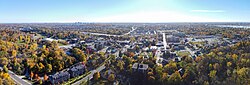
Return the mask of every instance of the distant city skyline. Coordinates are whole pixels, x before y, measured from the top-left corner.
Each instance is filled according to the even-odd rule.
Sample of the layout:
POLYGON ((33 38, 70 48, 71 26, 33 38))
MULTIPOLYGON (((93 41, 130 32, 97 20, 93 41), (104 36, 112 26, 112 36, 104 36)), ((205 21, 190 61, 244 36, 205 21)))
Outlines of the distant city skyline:
POLYGON ((250 22, 250 1, 248 0, 0 0, 0 23, 54 23, 58 22, 62 23, 77 22, 110 22, 114 23, 125 22, 157 23, 172 22, 250 22))

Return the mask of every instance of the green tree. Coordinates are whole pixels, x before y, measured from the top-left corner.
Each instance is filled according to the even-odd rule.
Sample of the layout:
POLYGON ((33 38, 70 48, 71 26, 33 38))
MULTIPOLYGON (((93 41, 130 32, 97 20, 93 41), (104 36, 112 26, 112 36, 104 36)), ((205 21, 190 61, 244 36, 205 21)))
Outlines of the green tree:
POLYGON ((4 65, 3 70, 5 73, 8 73, 8 69, 6 65, 4 65))
POLYGON ((46 67, 46 72, 49 73, 53 70, 52 67, 52 65, 51 64, 47 64, 46 67))
POLYGON ((211 78, 215 78, 216 76, 217 71, 216 70, 212 70, 211 72, 210 70, 209 77, 211 78))

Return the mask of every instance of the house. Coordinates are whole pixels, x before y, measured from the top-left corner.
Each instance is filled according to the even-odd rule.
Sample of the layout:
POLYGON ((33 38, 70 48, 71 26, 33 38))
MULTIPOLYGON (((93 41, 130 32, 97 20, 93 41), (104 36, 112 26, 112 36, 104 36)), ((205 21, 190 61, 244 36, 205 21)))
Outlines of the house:
POLYGON ((145 64, 134 63, 132 67, 134 73, 135 72, 147 73, 148 66, 149 65, 145 64))
POLYGON ((176 45, 172 47, 174 48, 172 49, 177 50, 185 50, 185 46, 183 45, 176 45))
POLYGON ((123 46, 128 45, 129 45, 130 41, 126 40, 124 41, 118 41, 116 42, 123 46))
POLYGON ((164 66, 169 63, 169 61, 165 59, 163 59, 161 63, 162 63, 163 67, 164 66))
POLYGON ((128 49, 127 47, 127 51, 130 52, 134 52, 135 53, 136 52, 135 45, 130 45, 128 49))
POLYGON ((149 67, 147 64, 135 63, 134 63, 132 67, 133 73, 131 74, 133 74, 131 78, 131 82, 135 85, 146 85, 146 83, 144 82, 140 82, 142 81, 146 81, 147 79, 148 66, 149 67))
POLYGON ((179 43, 180 42, 180 38, 179 37, 171 36, 167 36, 166 40, 168 44, 169 43, 179 43))
POLYGON ((29 32, 33 31, 33 28, 29 27, 22 27, 24 28, 19 28, 20 31, 25 32, 29 32))
POLYGON ((175 52, 170 52, 170 58, 178 57, 177 56, 175 52))
POLYGON ((71 78, 73 78, 81 75, 85 73, 85 67, 86 69, 85 64, 81 63, 76 63, 78 64, 75 64, 69 68, 62 71, 61 71, 49 76, 49 80, 51 83, 52 84, 59 84, 64 82, 70 79, 71 78))
POLYGON ((79 42, 79 39, 75 38, 71 39, 70 40, 69 38, 68 43, 73 44, 79 42))
POLYGON ((69 72, 65 71, 61 71, 53 75, 50 75, 49 77, 49 81, 53 84, 59 84, 63 82, 68 80, 69 78, 70 80, 70 76, 69 72))
POLYGON ((87 51, 87 53, 92 53, 97 51, 95 47, 95 44, 93 43, 85 43, 87 51))
POLYGON ((114 53, 118 51, 115 47, 110 47, 105 51, 108 53, 114 53))
POLYGON ((173 35, 179 37, 185 37, 186 36, 184 32, 174 32, 173 35))
POLYGON ((173 60, 173 61, 178 62, 182 61, 181 60, 181 57, 175 57, 173 60))
POLYGON ((159 42, 155 45, 158 47, 163 47, 164 46, 162 42, 159 42))
POLYGON ((97 41, 99 42, 95 42, 94 47, 95 48, 97 49, 95 50, 100 50, 104 48, 105 44, 105 41, 97 41))
POLYGON ((85 65, 81 63, 79 63, 73 66, 69 69, 70 77, 72 78, 76 77, 85 73, 85 65))

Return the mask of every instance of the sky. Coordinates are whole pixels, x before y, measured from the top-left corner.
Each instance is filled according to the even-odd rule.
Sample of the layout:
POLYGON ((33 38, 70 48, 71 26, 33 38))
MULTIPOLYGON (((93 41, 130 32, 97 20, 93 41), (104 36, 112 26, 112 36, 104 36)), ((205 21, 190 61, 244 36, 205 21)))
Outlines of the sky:
POLYGON ((161 22, 219 22, 250 22, 250 0, 0 0, 0 23, 43 23, 62 22, 60 23, 69 22, 129 22, 150 22, 154 23, 161 22))

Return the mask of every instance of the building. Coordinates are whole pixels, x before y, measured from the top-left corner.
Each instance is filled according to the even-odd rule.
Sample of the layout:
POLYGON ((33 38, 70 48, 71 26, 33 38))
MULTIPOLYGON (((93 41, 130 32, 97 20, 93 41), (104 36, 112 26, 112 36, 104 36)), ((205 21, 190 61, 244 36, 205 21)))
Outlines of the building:
POLYGON ((147 73, 148 66, 149 65, 145 64, 134 63, 132 67, 134 73, 135 72, 147 73))
POLYGON ((180 42, 180 38, 179 37, 171 36, 167 36, 166 40, 168 44, 169 43, 179 43, 180 42))
POLYGON ((52 75, 49 75, 49 80, 51 83, 52 84, 60 84, 64 82, 70 80, 68 79, 73 78, 81 75, 85 73, 85 68, 86 68, 85 64, 81 63, 78 63, 74 65, 69 68, 62 71, 56 73, 52 75))
POLYGON ((135 85, 146 85, 146 83, 141 81, 146 81, 147 79, 148 65, 146 64, 134 63, 132 67, 133 73, 131 74, 133 74, 131 78, 132 81, 131 82, 135 85))
POLYGON ((182 37, 182 38, 187 36, 185 34, 184 32, 175 32, 174 31, 173 36, 182 37))
POLYGON ((126 40, 124 41, 118 41, 116 42, 123 46, 131 44, 130 43, 130 41, 126 40))
POLYGON ((155 44, 157 45, 155 46, 159 47, 163 47, 164 46, 162 42, 159 42, 155 44))
POLYGON ((81 63, 79 63, 73 66, 69 69, 70 77, 73 78, 81 75, 85 73, 85 65, 81 63))
POLYGON ((24 28, 19 28, 20 31, 25 32, 30 32, 34 30, 30 27, 22 27, 24 28))
POLYGON ((50 74, 49 79, 52 84, 59 84, 70 79, 70 75, 69 72, 65 71, 61 71, 53 75, 51 75, 50 74))

